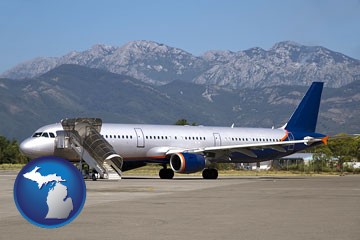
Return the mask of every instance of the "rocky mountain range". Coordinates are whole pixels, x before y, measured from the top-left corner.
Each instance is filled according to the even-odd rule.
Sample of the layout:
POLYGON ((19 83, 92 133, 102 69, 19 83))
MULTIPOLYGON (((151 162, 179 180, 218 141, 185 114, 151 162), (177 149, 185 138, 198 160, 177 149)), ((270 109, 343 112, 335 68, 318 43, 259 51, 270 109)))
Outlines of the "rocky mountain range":
POLYGON ((163 85, 177 80, 225 89, 232 89, 253 88, 283 85, 292 85, 307 86, 313 81, 324 81, 327 87, 341 87, 360 79, 360 61, 319 46, 305 46, 289 41, 276 43, 269 51, 257 47, 242 51, 235 52, 227 51, 209 51, 200 56, 195 56, 181 49, 150 41, 132 41, 120 47, 97 45, 83 52, 71 52, 61 57, 40 57, 18 65, 0 75, 1 78, 24 79, 37 77, 64 64, 74 64, 94 68, 132 77, 151 85, 163 85))
MULTIPOLYGON (((105 122, 136 123, 173 124, 179 119, 185 118, 192 122, 205 125, 231 126, 234 122, 235 126, 264 127, 280 127, 285 123, 309 86, 286 85, 266 86, 255 88, 228 89, 213 85, 203 85, 188 81, 177 80, 161 85, 150 83, 129 76, 112 73, 108 71, 71 64, 61 65, 37 77, 20 80, 5 78, 0 78, 0 135, 21 140, 29 136, 39 127, 51 123, 58 122, 65 117, 100 117, 105 122)), ((341 132, 354 133, 360 133, 359 121, 360 117, 360 81, 355 81, 339 88, 324 88, 318 126, 317 130, 324 133, 333 134, 341 132)))

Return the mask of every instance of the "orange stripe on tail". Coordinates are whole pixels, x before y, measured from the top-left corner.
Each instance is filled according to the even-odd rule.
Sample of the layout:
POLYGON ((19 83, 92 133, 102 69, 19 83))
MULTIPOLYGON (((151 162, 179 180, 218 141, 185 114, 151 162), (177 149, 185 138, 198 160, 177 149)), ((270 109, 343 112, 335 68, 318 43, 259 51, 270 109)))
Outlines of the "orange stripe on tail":
POLYGON ((286 133, 284 137, 280 139, 282 140, 280 141, 285 141, 287 138, 289 134, 289 133, 286 129, 286 133))

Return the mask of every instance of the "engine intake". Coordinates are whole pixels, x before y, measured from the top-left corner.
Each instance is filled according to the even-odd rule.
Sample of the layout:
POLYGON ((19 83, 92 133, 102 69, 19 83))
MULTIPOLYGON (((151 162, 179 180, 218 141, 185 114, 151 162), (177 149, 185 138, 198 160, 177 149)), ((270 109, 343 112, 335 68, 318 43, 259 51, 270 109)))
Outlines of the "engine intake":
POLYGON ((206 161, 203 155, 198 154, 184 153, 177 153, 170 156, 170 165, 173 171, 177 173, 192 173, 200 171, 204 169, 206 164, 206 161))

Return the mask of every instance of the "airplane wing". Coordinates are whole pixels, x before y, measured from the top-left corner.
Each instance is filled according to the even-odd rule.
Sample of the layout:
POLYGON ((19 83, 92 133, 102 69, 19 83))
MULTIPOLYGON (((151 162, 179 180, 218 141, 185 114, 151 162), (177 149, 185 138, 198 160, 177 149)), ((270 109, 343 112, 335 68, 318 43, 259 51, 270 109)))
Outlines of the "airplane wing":
POLYGON ((282 147, 286 146, 291 145, 298 143, 303 143, 307 145, 310 145, 316 142, 320 142, 321 141, 325 143, 327 142, 328 137, 322 138, 317 138, 307 137, 302 140, 285 141, 275 142, 261 142, 246 144, 239 145, 235 145, 217 146, 201 148, 187 149, 183 149, 180 151, 178 151, 182 149, 169 149, 166 153, 166 155, 169 155, 180 152, 197 153, 207 153, 230 152, 239 152, 251 157, 257 157, 255 153, 251 150, 260 149, 272 149, 281 152, 286 152, 286 150, 282 147))

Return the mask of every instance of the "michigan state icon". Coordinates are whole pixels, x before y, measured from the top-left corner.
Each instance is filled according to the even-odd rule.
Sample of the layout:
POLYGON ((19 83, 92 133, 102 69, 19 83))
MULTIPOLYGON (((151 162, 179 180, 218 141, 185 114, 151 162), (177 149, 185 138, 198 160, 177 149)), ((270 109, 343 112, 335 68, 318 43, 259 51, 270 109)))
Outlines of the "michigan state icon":
POLYGON ((54 228, 63 226, 69 223, 75 219, 81 211, 84 205, 86 197, 86 187, 82 176, 79 170, 67 160, 55 157, 43 157, 30 161, 19 173, 15 181, 14 188, 14 198, 16 206, 23 217, 31 223, 37 226, 47 228, 54 228))

